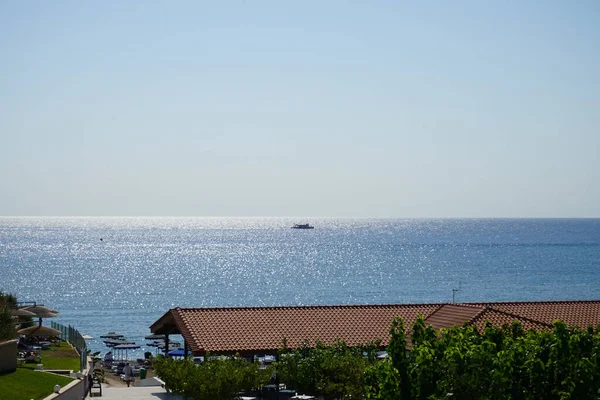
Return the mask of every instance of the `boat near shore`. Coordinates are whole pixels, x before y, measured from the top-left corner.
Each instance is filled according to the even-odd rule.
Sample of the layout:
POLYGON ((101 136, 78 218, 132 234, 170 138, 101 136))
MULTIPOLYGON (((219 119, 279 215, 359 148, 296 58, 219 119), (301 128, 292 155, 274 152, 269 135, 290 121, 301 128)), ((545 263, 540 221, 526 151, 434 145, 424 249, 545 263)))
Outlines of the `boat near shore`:
POLYGON ((309 224, 296 224, 291 227, 293 229, 314 229, 314 226, 312 226, 309 224))

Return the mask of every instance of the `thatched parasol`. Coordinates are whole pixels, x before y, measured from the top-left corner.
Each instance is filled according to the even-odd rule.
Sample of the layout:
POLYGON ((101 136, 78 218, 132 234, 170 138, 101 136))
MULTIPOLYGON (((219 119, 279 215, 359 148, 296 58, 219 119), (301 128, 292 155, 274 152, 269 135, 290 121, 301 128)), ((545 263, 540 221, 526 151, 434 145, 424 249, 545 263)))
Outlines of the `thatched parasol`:
POLYGON ((139 349, 140 347, 141 346, 134 344, 136 343, 132 343, 128 344, 124 344, 118 345, 112 348, 121 352, 121 357, 123 360, 127 360, 127 351, 131 349, 139 349), (123 350, 125 352, 125 356, 123 359, 123 350))
POLYGON ((153 340, 164 339, 165 337, 165 335, 163 334, 152 334, 145 337, 146 340, 153 340))
POLYGON ((25 309, 21 309, 23 308, 19 309, 11 309, 11 311, 10 311, 12 316, 25 317, 34 317, 38 316, 34 313, 25 309))
POLYGON ((111 339, 122 338, 124 337, 124 335, 119 333, 113 332, 108 332, 108 333, 101 335, 100 334, 100 338, 107 338, 111 339))
POLYGON ((34 326, 18 330, 17 333, 21 335, 32 336, 59 336, 62 332, 58 330, 45 326, 34 326))
POLYGON ((42 324, 42 318, 52 318, 57 316, 58 315, 58 311, 41 305, 36 305, 34 306, 26 307, 22 308, 22 309, 30 312, 34 314, 35 314, 35 316, 39 318, 39 326, 43 325, 42 324))
POLYGON ((42 305, 37 305, 35 306, 25 307, 21 309, 31 312, 36 316, 42 318, 49 318, 56 317, 59 312, 58 311, 42 305))

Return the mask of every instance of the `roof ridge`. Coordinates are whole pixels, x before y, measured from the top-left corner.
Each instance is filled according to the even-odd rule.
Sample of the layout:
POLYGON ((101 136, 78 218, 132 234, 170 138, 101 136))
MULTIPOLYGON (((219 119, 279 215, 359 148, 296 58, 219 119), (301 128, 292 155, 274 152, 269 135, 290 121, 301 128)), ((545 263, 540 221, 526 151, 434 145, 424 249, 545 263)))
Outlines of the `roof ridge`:
POLYGON ((185 321, 180 314, 181 307, 177 307, 170 310, 172 317, 179 329, 180 335, 183 336, 184 340, 188 345, 192 351, 196 350, 197 352, 203 350, 199 347, 194 339, 194 333, 190 331, 189 327, 185 321))
POLYGON ((195 307, 178 307, 171 309, 181 311, 186 310, 212 310, 210 311, 219 310, 268 310, 297 309, 322 309, 345 308, 361 309, 376 308, 384 308, 389 307, 393 308, 400 307, 438 307, 449 303, 408 303, 404 304, 398 303, 400 304, 345 304, 323 305, 287 305, 265 306, 217 306, 195 307))
POLYGON ((460 302, 462 303, 447 303, 450 305, 455 305, 465 307, 480 308, 484 308, 488 306, 483 306, 479 304, 488 304, 486 303, 464 303, 460 302))
POLYGON ((600 299, 596 300, 545 300, 539 301, 535 300, 529 301, 509 301, 487 302, 469 302, 451 303, 447 302, 435 303, 386 303, 364 304, 317 304, 295 305, 247 306, 242 305, 236 306, 215 306, 193 307, 176 307, 171 310, 251 310, 290 309, 320 309, 343 308, 365 309, 372 308, 397 307, 429 307, 434 306, 439 308, 444 305, 454 305, 466 307, 492 307, 495 305, 516 305, 539 304, 600 304, 600 299))
POLYGON ((464 304, 474 304, 472 305, 481 304, 485 304, 489 305, 500 304, 506 305, 507 304, 567 304, 571 303, 572 304, 587 303, 589 304, 600 303, 600 299, 596 299, 594 300, 540 300, 518 301, 507 301, 485 302, 477 302, 461 303, 464 304))
POLYGON ((437 308, 431 312, 428 316, 424 316, 425 323, 427 320, 433 316, 438 312, 445 306, 451 304, 449 303, 440 303, 437 308))
POLYGON ((490 308, 488 307, 482 307, 480 311, 475 314, 468 322, 467 320, 467 324, 472 325, 475 320, 490 308))
POLYGON ((439 311, 446 305, 449 303, 441 303, 443 304, 439 304, 437 308, 426 317, 424 317, 425 321, 433 315, 439 311))
POLYGON ((542 321, 536 320, 535 319, 520 315, 507 312, 491 307, 487 307, 486 306, 485 311, 489 310, 497 312, 513 318, 517 320, 526 320, 526 321, 546 326, 551 328, 553 326, 550 324, 548 324, 542 321))
POLYGON ((475 314, 475 317, 473 317, 469 320, 466 322, 469 322, 475 318, 478 315, 485 310, 485 307, 476 306, 476 305, 457 303, 445 303, 440 305, 440 307, 433 311, 425 320, 426 320, 433 316, 443 308, 443 307, 448 306, 452 306, 468 308, 477 309, 477 308, 481 309, 475 314))

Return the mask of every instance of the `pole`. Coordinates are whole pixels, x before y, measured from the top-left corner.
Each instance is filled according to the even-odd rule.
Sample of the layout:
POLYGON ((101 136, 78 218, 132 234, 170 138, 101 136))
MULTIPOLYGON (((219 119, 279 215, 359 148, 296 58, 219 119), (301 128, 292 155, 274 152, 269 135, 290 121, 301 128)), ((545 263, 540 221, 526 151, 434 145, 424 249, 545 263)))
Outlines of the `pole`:
POLYGON ((167 332, 165 335, 165 358, 168 358, 169 356, 168 351, 169 353, 169 336, 167 332))

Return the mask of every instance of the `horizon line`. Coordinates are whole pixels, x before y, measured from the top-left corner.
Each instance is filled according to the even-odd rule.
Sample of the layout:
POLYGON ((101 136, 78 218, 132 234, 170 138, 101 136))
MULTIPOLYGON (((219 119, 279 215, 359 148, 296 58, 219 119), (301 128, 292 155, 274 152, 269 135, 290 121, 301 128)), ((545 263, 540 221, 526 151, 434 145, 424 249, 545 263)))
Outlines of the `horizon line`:
POLYGON ((421 216, 413 217, 391 216, 262 216, 258 215, 254 216, 226 216, 174 215, 0 215, 0 218, 212 218, 216 219, 225 218, 261 218, 284 219, 290 219, 294 218, 301 219, 308 219, 312 218, 319 219, 385 219, 414 220, 418 219, 425 220, 454 220, 477 219, 495 219, 499 220, 518 219, 600 219, 600 216, 499 216, 421 216))

